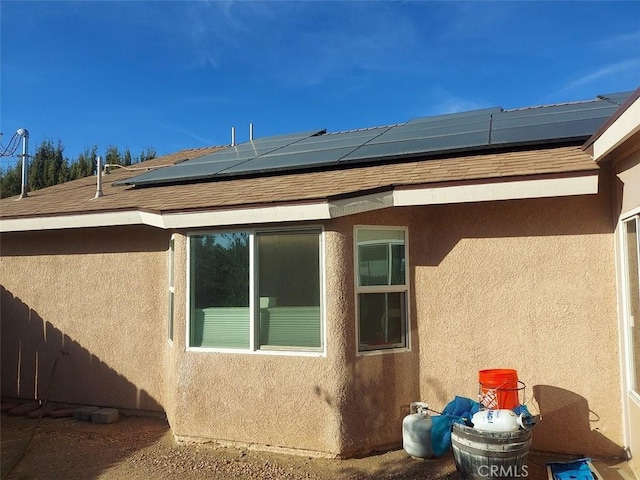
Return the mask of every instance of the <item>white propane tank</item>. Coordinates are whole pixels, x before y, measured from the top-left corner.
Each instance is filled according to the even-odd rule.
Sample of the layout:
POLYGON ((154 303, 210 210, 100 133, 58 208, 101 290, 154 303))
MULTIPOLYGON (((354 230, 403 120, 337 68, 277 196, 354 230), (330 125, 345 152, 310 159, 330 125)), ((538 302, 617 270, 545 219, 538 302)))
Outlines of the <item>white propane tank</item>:
POLYGON ((509 432, 516 431, 521 427, 523 427, 522 415, 516 415, 513 411, 506 409, 498 409, 496 410, 482 410, 474 414, 471 420, 475 429, 483 431, 500 432, 509 432))
POLYGON ((411 456, 417 458, 431 458, 434 456, 432 448, 431 436, 432 420, 427 412, 428 408, 428 404, 423 402, 414 402, 410 404, 410 414, 405 417, 402 422, 403 438, 403 449, 411 456))

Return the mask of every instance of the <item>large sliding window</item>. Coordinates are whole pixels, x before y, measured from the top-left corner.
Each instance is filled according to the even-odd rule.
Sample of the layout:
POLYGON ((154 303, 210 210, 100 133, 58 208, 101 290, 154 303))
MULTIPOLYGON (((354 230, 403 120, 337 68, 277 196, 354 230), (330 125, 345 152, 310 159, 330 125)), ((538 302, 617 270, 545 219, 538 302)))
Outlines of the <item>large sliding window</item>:
POLYGON ((628 354, 628 363, 630 383, 629 388, 640 396, 640 216, 637 215, 623 222, 623 234, 625 269, 626 276, 625 283, 626 303, 625 307, 626 317, 626 331, 628 354))
POLYGON ((209 233, 190 236, 190 346, 221 349, 319 351, 323 348, 321 304, 321 232, 317 230, 291 231, 239 232, 209 233))
POLYGON ((360 352, 408 347, 407 332, 408 319, 407 306, 408 290, 406 236, 406 228, 357 227, 356 232, 356 284, 358 331, 358 348, 360 352))

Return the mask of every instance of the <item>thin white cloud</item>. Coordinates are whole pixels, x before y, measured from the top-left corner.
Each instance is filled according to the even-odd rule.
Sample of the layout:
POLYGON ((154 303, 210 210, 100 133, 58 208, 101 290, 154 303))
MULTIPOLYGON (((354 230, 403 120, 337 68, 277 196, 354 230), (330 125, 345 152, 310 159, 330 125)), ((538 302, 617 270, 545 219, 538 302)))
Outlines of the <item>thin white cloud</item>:
POLYGON ((199 135, 189 130, 180 127, 175 125, 165 124, 159 124, 158 126, 167 130, 171 131, 176 132, 182 135, 196 140, 205 146, 210 146, 215 145, 215 141, 210 138, 206 138, 199 135))
POLYGON ((627 48, 634 49, 631 51, 639 52, 640 38, 640 31, 635 31, 637 32, 622 33, 599 40, 596 44, 596 48, 602 51, 626 49, 627 48))
POLYGON ((568 93, 596 83, 600 83, 605 79, 611 78, 628 73, 635 73, 636 77, 640 78, 640 57, 628 60, 618 62, 601 67, 594 71, 587 73, 572 81, 562 88, 556 95, 568 93))

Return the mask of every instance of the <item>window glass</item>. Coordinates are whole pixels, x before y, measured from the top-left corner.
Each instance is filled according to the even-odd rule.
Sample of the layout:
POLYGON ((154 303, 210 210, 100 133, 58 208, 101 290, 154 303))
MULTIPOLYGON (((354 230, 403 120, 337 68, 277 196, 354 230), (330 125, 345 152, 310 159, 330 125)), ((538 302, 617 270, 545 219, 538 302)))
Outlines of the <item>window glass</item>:
POLYGON ((630 357, 630 367, 632 371, 631 382, 630 388, 640 395, 640 270, 639 266, 640 244, 638 233, 638 217, 635 217, 625 223, 626 227, 626 236, 625 240, 626 246, 628 306, 629 323, 630 357))
POLYGON ((192 236, 190 241, 191 249, 191 346, 199 346, 229 348, 248 348, 250 332, 249 285, 249 235, 245 233, 223 233, 192 236))
POLYGON ((321 347, 320 316, 320 282, 319 233, 279 233, 275 234, 259 234, 257 238, 258 260, 258 295, 260 299, 259 341, 260 347, 313 347, 317 348, 321 347))
POLYGON ((231 348, 254 350, 263 349, 316 350, 322 348, 321 281, 321 231, 260 232, 256 233, 249 232, 197 235, 190 236, 190 292, 191 296, 190 347, 231 348))
POLYGON ((362 347, 404 346, 405 293, 401 292, 392 293, 359 293, 359 300, 360 314, 359 318, 360 332, 360 343, 362 347))
POLYGON ((407 347, 406 335, 408 318, 406 305, 408 292, 406 273, 405 229, 382 229, 372 228, 358 228, 356 232, 356 260, 357 270, 356 279, 359 343, 359 351, 407 347))
POLYGON ((168 331, 168 336, 169 340, 173 340, 174 308, 174 296, 175 292, 174 285, 174 264, 175 242, 173 236, 170 240, 169 251, 169 284, 168 311, 168 323, 167 327, 168 331))

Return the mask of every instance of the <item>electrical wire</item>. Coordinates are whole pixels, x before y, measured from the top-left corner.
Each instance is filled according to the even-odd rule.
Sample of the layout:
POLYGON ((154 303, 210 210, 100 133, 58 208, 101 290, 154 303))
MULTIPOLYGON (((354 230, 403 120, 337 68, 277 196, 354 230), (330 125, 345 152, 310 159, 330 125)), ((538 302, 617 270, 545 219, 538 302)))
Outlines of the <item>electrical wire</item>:
POLYGON ((13 156, 18 148, 19 144, 20 135, 16 132, 14 133, 6 147, 2 147, 0 144, 0 148, 2 148, 2 151, 0 151, 0 157, 13 156))

